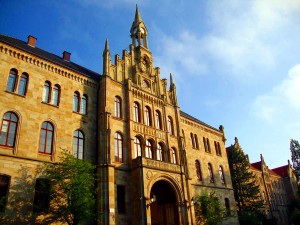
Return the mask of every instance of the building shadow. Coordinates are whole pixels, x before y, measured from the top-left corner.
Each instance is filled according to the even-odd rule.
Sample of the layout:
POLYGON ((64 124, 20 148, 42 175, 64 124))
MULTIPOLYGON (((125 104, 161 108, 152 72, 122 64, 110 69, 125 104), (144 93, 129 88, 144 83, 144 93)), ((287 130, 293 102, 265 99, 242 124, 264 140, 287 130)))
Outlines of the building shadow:
POLYGON ((42 167, 38 167, 36 170, 32 170, 22 165, 18 172, 19 176, 15 177, 13 181, 10 186, 9 193, 8 201, 5 212, 1 215, 0 213, 0 225, 25 225, 37 224, 36 219, 39 215, 33 213, 33 205, 35 188, 35 184, 36 178, 41 172, 42 167))

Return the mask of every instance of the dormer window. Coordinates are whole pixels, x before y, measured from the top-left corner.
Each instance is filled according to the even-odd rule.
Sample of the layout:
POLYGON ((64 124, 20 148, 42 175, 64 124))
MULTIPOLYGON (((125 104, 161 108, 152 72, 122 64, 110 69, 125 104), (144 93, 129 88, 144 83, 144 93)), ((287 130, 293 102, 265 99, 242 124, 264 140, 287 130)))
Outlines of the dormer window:
POLYGON ((149 89, 150 87, 150 85, 148 81, 144 80, 143 80, 142 84, 144 88, 145 88, 149 89))

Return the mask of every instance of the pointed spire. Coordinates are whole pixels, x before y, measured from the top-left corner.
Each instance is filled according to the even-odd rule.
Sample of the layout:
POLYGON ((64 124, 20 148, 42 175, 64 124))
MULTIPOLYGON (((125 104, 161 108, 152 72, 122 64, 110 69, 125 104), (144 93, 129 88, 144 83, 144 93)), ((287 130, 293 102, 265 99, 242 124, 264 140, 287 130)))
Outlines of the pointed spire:
POLYGON ((136 9, 135 18, 135 22, 137 26, 139 23, 140 22, 142 22, 142 18, 141 17, 138 9, 138 5, 136 3, 136 9))
POLYGON ((173 80, 171 72, 170 74, 170 89, 168 90, 173 91, 174 91, 175 87, 176 88, 174 83, 173 80))
POLYGON ((105 47, 103 53, 104 54, 110 51, 109 50, 108 38, 106 38, 105 47))

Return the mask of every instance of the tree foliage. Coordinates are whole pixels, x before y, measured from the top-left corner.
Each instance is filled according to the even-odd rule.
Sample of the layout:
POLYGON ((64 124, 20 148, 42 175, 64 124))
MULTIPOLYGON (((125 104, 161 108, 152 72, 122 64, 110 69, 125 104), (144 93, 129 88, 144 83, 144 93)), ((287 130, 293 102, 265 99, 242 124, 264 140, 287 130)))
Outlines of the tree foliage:
POLYGON ((228 152, 228 158, 234 192, 239 218, 240 220, 245 217, 256 217, 261 216, 260 210, 263 206, 263 202, 261 198, 259 189, 259 185, 256 185, 256 176, 249 170, 250 164, 246 156, 242 150, 238 149, 232 145, 228 152))
POLYGON ((95 166, 86 161, 74 158, 72 155, 64 151, 64 152, 59 163, 49 164, 44 165, 45 169, 44 171, 51 184, 50 203, 48 221, 58 221, 66 223, 70 225, 77 225, 82 223, 82 221, 89 220, 94 220, 96 217, 95 209, 96 203, 95 175, 94 174, 95 166))
POLYGON ((214 192, 210 193, 205 193, 194 198, 195 203, 194 204, 195 210, 196 224, 199 225, 205 224, 206 225, 216 225, 220 223, 227 215, 224 208, 222 207, 220 202, 217 196, 214 192))
POLYGON ((296 176, 298 180, 300 176, 300 145, 298 141, 294 139, 291 139, 290 144, 291 157, 296 176))

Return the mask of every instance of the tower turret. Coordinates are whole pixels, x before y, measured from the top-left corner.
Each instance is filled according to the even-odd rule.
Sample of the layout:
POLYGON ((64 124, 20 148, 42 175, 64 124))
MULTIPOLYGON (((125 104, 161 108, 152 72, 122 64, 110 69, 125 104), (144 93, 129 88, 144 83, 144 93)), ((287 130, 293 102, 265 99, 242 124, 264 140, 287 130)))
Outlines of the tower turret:
POLYGON ((133 22, 130 32, 132 40, 132 44, 136 47, 137 46, 143 46, 147 48, 148 48, 147 39, 147 29, 140 15, 137 4, 136 7, 135 19, 133 22))
POLYGON ((110 55, 109 47, 108 43, 108 39, 106 39, 105 46, 103 53, 103 75, 109 75, 109 70, 111 62, 110 55))

